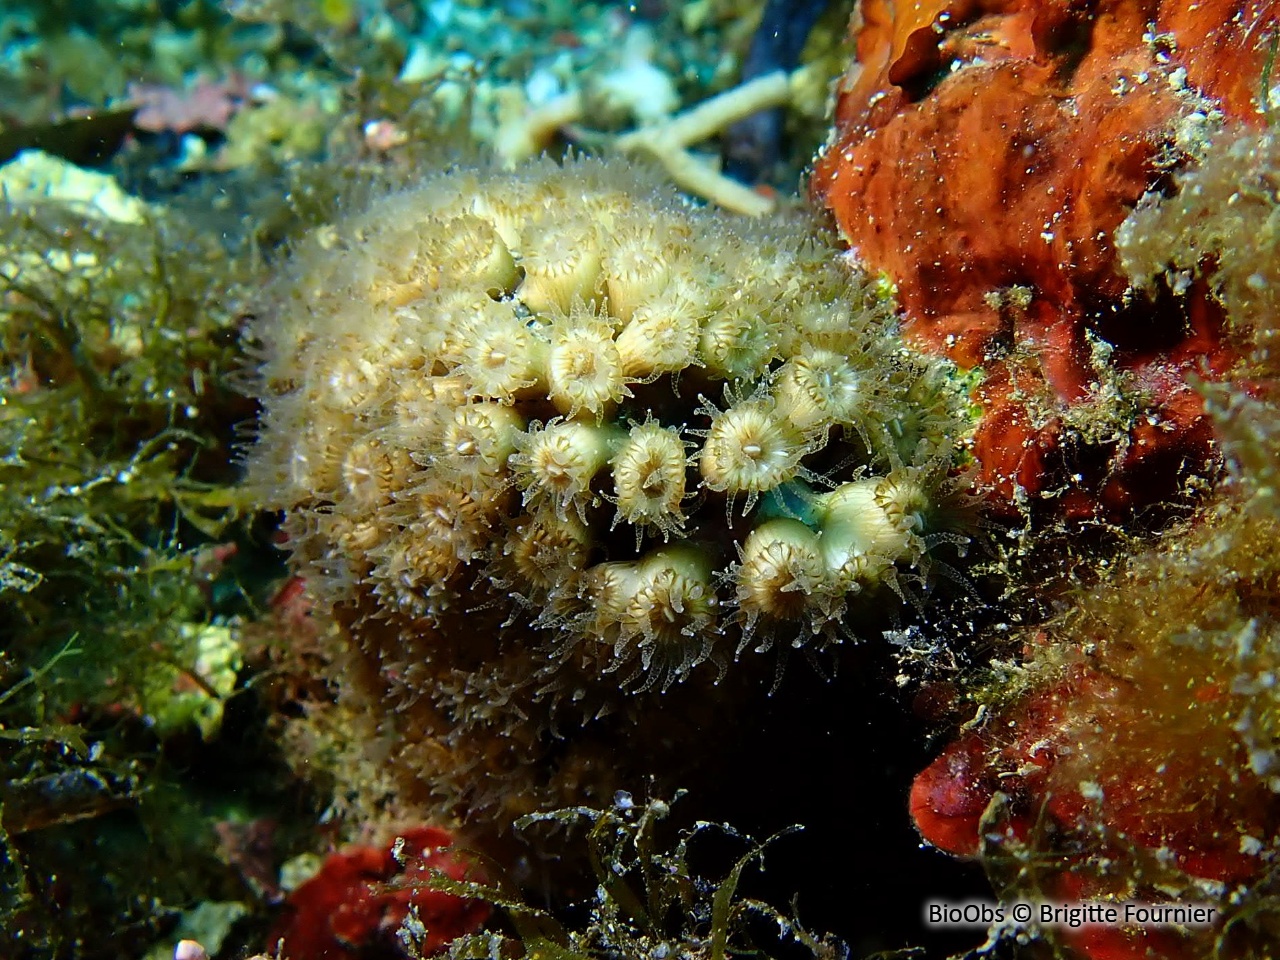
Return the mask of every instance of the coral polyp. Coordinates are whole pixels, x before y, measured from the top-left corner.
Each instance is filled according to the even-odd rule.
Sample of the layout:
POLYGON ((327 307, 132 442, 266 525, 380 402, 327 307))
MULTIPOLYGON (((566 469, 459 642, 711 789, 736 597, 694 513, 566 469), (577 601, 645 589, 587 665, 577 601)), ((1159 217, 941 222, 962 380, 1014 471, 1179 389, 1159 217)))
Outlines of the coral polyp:
POLYGON ((615 494, 613 499, 617 506, 614 524, 625 521, 636 529, 637 547, 646 528, 656 528, 666 539, 683 534, 684 515, 681 507, 686 497, 686 479, 688 464, 686 445, 678 430, 651 421, 632 429, 613 457, 612 463, 615 494))
POLYGON ((646 674, 641 690, 656 685, 666 688, 673 681, 685 678, 691 670, 712 656, 718 601, 710 579, 710 564, 705 552, 689 546, 656 550, 624 572, 618 586, 595 599, 612 601, 616 623, 607 628, 616 632, 614 652, 619 667, 638 657, 632 675, 646 674))
MULTIPOLYGON (((715 710, 724 671, 755 676, 732 658, 783 633, 789 644, 824 647, 885 627, 883 612, 847 599, 875 595, 900 608, 901 579, 927 580, 930 546, 963 535, 948 504, 964 496, 959 470, 964 400, 945 363, 903 349, 884 290, 840 261, 799 218, 749 226, 688 206, 637 174, 596 161, 573 160, 512 173, 453 171, 386 198, 304 242, 274 288, 255 330, 262 355, 262 432, 250 460, 251 480, 283 512, 297 571, 311 582, 319 611, 340 623, 350 656, 342 682, 376 704, 378 734, 396 738, 396 771, 452 814, 494 802, 530 807, 614 789, 618 764, 591 760, 593 725, 625 722, 649 695, 688 696, 715 710)), ((661 734, 635 733, 637 758, 661 734)))
MULTIPOLYGON (((798 520, 780 517, 765 522, 753 530, 742 547, 742 561, 735 573, 737 588, 736 600, 744 623, 743 641, 749 640, 759 621, 795 621, 822 610, 824 598, 823 584, 830 585, 816 533, 798 520)), ((821 615, 813 619, 816 632, 828 618, 821 615)))
POLYGON ((733 494, 747 493, 746 511, 753 507, 760 492, 773 489, 798 475, 803 455, 809 451, 802 432, 778 412, 774 404, 766 401, 752 401, 731 406, 728 410, 714 412, 699 461, 703 484, 710 490, 729 493, 732 506, 733 494))

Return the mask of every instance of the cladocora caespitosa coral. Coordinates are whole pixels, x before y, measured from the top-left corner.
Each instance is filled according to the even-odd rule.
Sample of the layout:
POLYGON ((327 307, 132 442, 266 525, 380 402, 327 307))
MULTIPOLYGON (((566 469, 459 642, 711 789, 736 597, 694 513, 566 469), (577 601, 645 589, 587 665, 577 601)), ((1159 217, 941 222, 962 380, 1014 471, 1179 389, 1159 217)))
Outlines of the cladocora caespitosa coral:
POLYGON ((768 657, 728 664, 750 648, 832 649, 844 638, 885 626, 884 609, 921 604, 971 530, 968 496, 957 469, 964 400, 945 363, 913 357, 897 339, 887 292, 853 270, 800 221, 750 225, 689 206, 634 171, 594 160, 534 164, 515 174, 463 169, 442 173, 311 234, 284 271, 256 322, 264 413, 249 477, 271 506, 282 509, 295 567, 344 637, 339 667, 351 712, 368 723, 365 756, 383 744, 399 801, 448 817, 488 808, 498 823, 529 810, 607 796, 665 753, 664 774, 699 760, 679 747, 691 730, 723 730, 744 687, 766 692, 774 669, 768 657))

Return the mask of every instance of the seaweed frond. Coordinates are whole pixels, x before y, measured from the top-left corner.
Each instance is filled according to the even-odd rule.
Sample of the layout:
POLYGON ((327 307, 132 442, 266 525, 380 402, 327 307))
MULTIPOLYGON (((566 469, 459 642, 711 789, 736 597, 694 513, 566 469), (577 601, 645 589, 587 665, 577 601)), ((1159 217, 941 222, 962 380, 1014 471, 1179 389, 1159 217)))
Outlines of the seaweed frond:
MULTIPOLYGON (((528 815, 516 821, 516 830, 525 831, 538 824, 586 825, 586 846, 595 882, 594 894, 581 910, 586 922, 567 928, 552 912, 529 905, 520 892, 505 880, 481 882, 436 876, 431 885, 448 893, 485 899, 505 912, 516 935, 505 937, 488 930, 457 940, 449 947, 449 960, 481 960, 499 957, 523 957, 532 960, 660 960, 697 957, 718 960, 744 956, 775 956, 799 949, 824 960, 841 960, 848 955, 845 945, 833 937, 811 933, 788 913, 740 893, 744 874, 754 863, 762 868, 765 851, 777 840, 802 829, 791 825, 759 842, 727 824, 699 821, 679 831, 673 843, 663 843, 661 827, 684 792, 679 790, 671 801, 655 798, 640 803, 621 790, 607 810, 581 806, 528 815), (716 833, 746 847, 719 880, 708 880, 690 867, 691 846, 702 834, 716 833)), ((411 956, 421 957, 419 922, 411 916, 400 933, 411 956)))

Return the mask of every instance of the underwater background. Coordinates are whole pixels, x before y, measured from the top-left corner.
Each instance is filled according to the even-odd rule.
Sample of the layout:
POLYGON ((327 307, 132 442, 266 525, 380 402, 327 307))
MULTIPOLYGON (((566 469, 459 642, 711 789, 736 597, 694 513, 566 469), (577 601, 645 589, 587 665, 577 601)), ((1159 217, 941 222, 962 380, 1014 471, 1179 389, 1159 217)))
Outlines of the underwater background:
POLYGON ((1268 957, 1280 955, 1280 419, 1275 338, 1280 312, 1280 5, 1271 0, 1033 2, 1029 0, 713 0, 577 3, 536 0, 6 0, 0 22, 0 958, 663 959, 670 957, 1268 957), (1114 906, 1123 920, 1079 921, 1114 906))

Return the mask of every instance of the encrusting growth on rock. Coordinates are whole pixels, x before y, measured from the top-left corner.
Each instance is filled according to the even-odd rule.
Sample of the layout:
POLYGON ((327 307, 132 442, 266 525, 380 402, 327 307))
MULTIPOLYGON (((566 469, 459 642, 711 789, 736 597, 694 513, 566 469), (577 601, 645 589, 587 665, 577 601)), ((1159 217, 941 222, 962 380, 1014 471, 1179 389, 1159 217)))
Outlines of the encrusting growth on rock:
POLYGON ((1056 615, 1024 633, 1024 660, 1015 673, 993 672, 993 683, 970 694, 983 707, 949 747, 917 776, 911 795, 911 812, 925 840, 952 854, 981 855, 1005 903, 1032 896, 1055 900, 1204 904, 1214 915, 1205 926, 1063 928, 1047 934, 1086 957, 1157 956, 1171 959, 1273 955, 1276 941, 1276 838, 1280 815, 1280 623, 1275 593, 1280 577, 1280 415, 1280 358, 1275 349, 1280 308, 1280 145, 1274 132, 1234 124, 1204 145, 1197 163, 1142 200, 1116 232, 1118 257, 1141 297, 1165 288, 1186 297, 1208 296, 1225 314, 1225 336, 1241 360, 1232 382, 1194 384, 1213 423, 1227 473, 1203 508, 1150 541, 1139 541, 1094 584, 1069 596, 1056 615))
POLYGON ((394 738, 394 767, 449 814, 503 802, 507 813, 615 789, 616 765, 590 759, 605 724, 634 721, 652 696, 688 697, 698 708, 626 732, 639 757, 671 729, 723 708, 728 692, 716 682, 747 643, 825 646, 883 625, 883 610, 925 599, 938 544, 956 545, 969 523, 965 487, 957 470, 963 396, 944 363, 914 357, 897 339, 888 296, 793 221, 754 227, 688 206, 634 172, 599 161, 573 160, 560 167, 545 161, 515 173, 455 170, 380 201, 308 239, 279 279, 257 325, 264 413, 249 472, 268 503, 285 511, 290 549, 322 612, 340 623, 352 657, 341 667, 352 703, 372 697, 379 737, 394 738))

